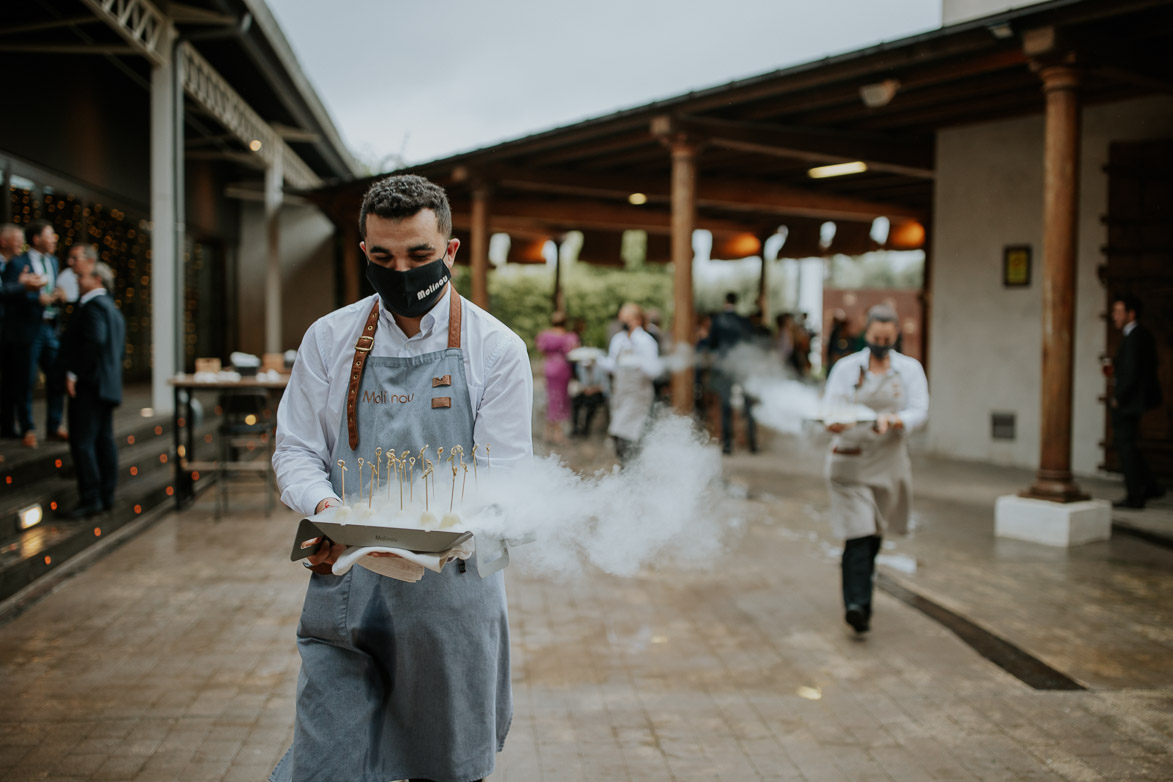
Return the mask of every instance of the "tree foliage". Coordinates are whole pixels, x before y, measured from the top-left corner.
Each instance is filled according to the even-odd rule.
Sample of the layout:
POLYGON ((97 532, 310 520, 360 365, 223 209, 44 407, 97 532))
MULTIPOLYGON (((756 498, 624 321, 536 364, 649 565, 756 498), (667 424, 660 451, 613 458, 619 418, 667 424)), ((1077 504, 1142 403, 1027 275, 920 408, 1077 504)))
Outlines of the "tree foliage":
MULTIPOLYGON (((671 268, 648 266, 638 270, 593 267, 585 264, 571 264, 563 272, 563 290, 570 325, 580 318, 585 322, 584 344, 607 348, 607 326, 613 320, 620 305, 632 300, 645 308, 658 308, 664 312, 664 324, 668 322, 673 292, 671 268)), ((522 337, 532 352, 536 335, 548 326, 553 310, 553 273, 547 266, 526 266, 509 264, 496 269, 489 274, 490 305, 493 314, 522 337)), ((471 295, 471 281, 468 267, 458 267, 455 279, 458 291, 467 297, 471 295)))

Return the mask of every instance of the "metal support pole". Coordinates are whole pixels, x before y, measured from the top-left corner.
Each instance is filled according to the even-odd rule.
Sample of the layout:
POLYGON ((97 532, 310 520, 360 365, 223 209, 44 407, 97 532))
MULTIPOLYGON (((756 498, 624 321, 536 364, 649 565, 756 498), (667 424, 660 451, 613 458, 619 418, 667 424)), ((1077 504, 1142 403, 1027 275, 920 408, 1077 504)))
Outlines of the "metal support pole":
MULTIPOLYGON (((173 58, 153 65, 151 78, 150 127, 151 232, 152 380, 152 407, 159 413, 173 410, 174 396, 166 381, 182 367, 182 251, 184 226, 182 220, 183 155, 182 94, 178 87, 182 82, 182 63, 173 58)), ((165 50, 173 50, 173 30, 168 25, 164 30, 165 50)))

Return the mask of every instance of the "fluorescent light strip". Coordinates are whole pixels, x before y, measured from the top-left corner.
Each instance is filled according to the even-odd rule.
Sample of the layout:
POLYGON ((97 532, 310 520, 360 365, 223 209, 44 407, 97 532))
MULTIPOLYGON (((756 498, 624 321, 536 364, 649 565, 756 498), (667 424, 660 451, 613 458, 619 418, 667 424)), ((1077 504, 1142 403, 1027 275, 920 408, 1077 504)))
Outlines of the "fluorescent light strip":
POLYGON ((859 161, 850 162, 830 165, 812 168, 808 170, 808 176, 816 179, 833 177, 866 172, 868 168, 865 162, 859 161))

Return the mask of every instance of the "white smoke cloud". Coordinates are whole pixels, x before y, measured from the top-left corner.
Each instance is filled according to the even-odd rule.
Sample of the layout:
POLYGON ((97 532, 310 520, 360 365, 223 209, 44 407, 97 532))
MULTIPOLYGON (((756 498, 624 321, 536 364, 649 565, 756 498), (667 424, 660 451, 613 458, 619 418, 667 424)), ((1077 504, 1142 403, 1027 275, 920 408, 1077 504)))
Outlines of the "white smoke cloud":
POLYGON ((875 412, 863 405, 826 403, 817 387, 795 379, 773 352, 749 343, 741 343, 715 362, 715 368, 729 375, 753 401, 753 416, 758 423, 776 431, 792 434, 822 434, 823 428, 820 423, 841 422, 848 423, 875 420, 875 412))
MULTIPOLYGON (((718 509, 723 495, 720 453, 689 419, 670 415, 655 422, 642 443, 640 453, 624 468, 583 477, 554 456, 535 460, 509 472, 486 464, 482 453, 476 475, 459 473, 454 488, 450 464, 440 466, 429 510, 443 523, 450 504, 460 520, 453 525, 482 536, 516 541, 512 556, 515 565, 540 573, 574 575, 587 563, 607 573, 630 577, 652 561, 691 565, 716 559, 739 520, 724 518, 718 509)), ((361 504, 345 514, 350 522, 416 528, 425 506, 419 475, 403 511, 398 510, 398 489, 393 490, 390 504, 379 491, 370 511, 361 504)))

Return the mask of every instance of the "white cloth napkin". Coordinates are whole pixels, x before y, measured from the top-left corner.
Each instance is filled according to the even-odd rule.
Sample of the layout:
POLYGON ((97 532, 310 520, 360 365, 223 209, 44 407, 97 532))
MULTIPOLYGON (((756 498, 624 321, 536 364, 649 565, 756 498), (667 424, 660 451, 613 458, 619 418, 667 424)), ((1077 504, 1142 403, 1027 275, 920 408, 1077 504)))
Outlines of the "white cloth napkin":
POLYGON ((356 563, 365 568, 381 575, 407 582, 415 582, 422 579, 425 569, 440 573, 446 564, 456 559, 467 560, 473 552, 471 547, 460 546, 437 554, 420 553, 399 548, 368 546, 347 549, 335 562, 332 567, 332 572, 339 576, 344 575, 356 563), (373 557, 368 555, 377 552, 392 553, 394 557, 373 557))

